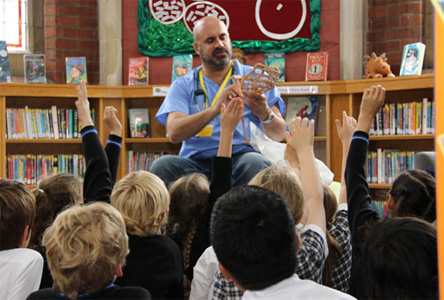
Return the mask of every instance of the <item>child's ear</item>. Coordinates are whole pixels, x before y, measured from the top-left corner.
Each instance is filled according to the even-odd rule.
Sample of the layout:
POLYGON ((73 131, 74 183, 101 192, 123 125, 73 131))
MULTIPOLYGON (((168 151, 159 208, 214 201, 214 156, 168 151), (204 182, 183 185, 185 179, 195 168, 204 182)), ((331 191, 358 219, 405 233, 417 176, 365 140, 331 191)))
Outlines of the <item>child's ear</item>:
POLYGON ((30 239, 31 234, 31 230, 27 224, 23 232, 22 236, 20 240, 20 247, 22 248, 26 248, 28 246, 30 239))
POLYGON ((393 216, 393 215, 395 208, 396 204, 392 195, 390 194, 388 194, 387 205, 387 209, 390 215, 393 216))
POLYGON ((226 270, 224 266, 219 262, 219 269, 220 269, 222 274, 227 281, 231 280, 231 275, 228 270, 226 270))
POLYGON ((116 268, 115 275, 118 277, 122 277, 123 275, 123 270, 122 265, 123 264, 119 263, 116 268))

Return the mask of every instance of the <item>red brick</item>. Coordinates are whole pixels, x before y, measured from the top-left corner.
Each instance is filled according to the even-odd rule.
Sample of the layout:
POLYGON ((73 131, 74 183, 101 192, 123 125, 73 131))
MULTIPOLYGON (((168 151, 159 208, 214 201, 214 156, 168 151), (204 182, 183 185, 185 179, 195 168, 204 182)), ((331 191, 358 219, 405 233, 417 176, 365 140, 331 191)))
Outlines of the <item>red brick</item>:
POLYGON ((48 16, 57 14, 56 13, 55 6, 54 4, 49 5, 51 4, 48 4, 44 5, 44 16, 48 16))
MULTIPOLYGON (((97 0, 78 0, 79 5, 86 6, 98 6, 98 4, 97 0)), ((124 2, 127 2, 127 0, 124 0, 124 2)), ((123 6, 123 3, 122 4, 123 6)))
POLYGON ((389 41, 385 42, 374 43, 372 53, 373 51, 376 52, 378 54, 385 52, 396 51, 400 49, 401 49, 402 46, 400 42, 398 41, 389 41))
POLYGON ((415 26, 417 25, 422 26, 424 21, 424 16, 422 15, 405 15, 401 17, 400 18, 400 25, 404 27, 409 26, 415 26))
POLYGON ((65 38, 58 38, 56 41, 57 50, 58 49, 73 49, 77 43, 77 40, 73 39, 65 38))
POLYGON ((54 38, 45 38, 45 49, 56 49, 56 39, 54 38))
POLYGON ((374 41, 385 40, 386 38, 386 32, 385 30, 381 30, 379 31, 372 31, 367 33, 367 41, 374 41))
POLYGON ((79 18, 79 27, 86 28, 97 28, 98 26, 98 22, 97 18, 81 18, 83 17, 79 18))
POLYGON ((98 15, 97 11, 97 7, 95 6, 87 7, 89 6, 82 6, 84 7, 79 7, 79 16, 88 17, 97 17, 98 15))
POLYGON ((377 7, 369 8, 369 14, 368 12, 369 19, 385 17, 389 15, 389 7, 385 6, 379 6, 377 7))
POLYGON ((424 9, 424 4, 422 3, 408 3, 406 4, 402 4, 401 7, 401 14, 418 14, 423 13, 424 9))
POLYGON ((83 51, 80 49, 78 50, 65 50, 65 52, 64 53, 66 57, 72 57, 85 56, 83 51))
POLYGON ((54 16, 45 16, 44 19, 44 25, 45 27, 50 26, 55 26, 56 24, 56 17, 54 16))
POLYGON ((56 20, 56 24, 57 26, 68 27, 76 27, 80 24, 79 23, 78 17, 71 17, 63 16, 65 17, 58 16, 56 20))

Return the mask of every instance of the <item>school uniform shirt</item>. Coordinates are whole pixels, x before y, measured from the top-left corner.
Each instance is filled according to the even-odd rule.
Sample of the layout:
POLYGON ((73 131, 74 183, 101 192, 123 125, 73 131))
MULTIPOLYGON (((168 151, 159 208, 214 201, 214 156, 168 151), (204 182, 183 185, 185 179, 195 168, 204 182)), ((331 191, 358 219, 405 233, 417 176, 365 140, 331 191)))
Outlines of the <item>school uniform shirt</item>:
POLYGON ((351 296, 331 288, 321 285, 310 280, 301 280, 295 273, 294 275, 270 287, 260 291, 245 291, 242 299, 246 300, 257 299, 284 299, 289 300, 304 299, 327 299, 331 300, 338 299, 356 299, 351 296))
POLYGON ((14 249, 4 250, 0 251, 0 299, 17 300, 25 299, 31 292, 38 290, 41 280, 43 265, 43 257, 35 250, 24 248, 16 248, 14 249))

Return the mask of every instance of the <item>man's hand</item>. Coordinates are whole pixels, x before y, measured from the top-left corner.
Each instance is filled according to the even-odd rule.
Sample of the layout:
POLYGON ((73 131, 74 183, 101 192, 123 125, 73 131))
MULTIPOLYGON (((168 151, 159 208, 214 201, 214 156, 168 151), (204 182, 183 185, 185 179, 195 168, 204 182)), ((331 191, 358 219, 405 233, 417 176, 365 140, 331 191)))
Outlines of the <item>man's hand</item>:
POLYGON ((268 105, 267 99, 265 95, 250 91, 245 91, 243 92, 246 105, 248 106, 255 116, 256 115, 259 119, 261 121, 265 121, 271 112, 271 108, 268 105))
MULTIPOLYGON (((216 113, 217 111, 216 115, 220 114, 220 112, 222 104, 224 104, 226 108, 227 107, 232 98, 239 97, 242 95, 238 95, 237 89, 232 83, 232 85, 225 87, 221 92, 215 104, 211 107, 216 113)), ((211 105, 211 103, 208 104, 211 105)))

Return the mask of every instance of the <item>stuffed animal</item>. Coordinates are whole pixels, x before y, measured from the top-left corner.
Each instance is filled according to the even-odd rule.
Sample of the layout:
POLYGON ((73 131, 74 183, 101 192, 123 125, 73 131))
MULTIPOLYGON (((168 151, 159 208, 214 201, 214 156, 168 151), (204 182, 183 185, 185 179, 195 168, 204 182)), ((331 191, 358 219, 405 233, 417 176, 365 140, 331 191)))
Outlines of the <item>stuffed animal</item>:
POLYGON ((388 77, 392 77, 396 76, 391 72, 390 66, 387 62, 387 59, 385 53, 381 54, 379 57, 373 52, 371 57, 367 55, 363 57, 365 60, 364 65, 366 65, 365 79, 366 78, 371 78, 388 77))

